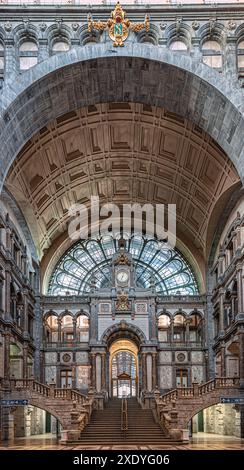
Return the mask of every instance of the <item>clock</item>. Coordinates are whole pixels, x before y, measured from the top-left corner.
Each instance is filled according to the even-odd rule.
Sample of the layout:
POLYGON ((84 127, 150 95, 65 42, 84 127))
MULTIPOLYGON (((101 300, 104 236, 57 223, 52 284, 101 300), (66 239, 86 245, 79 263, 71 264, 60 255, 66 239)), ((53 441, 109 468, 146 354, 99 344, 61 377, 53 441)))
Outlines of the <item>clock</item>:
POLYGON ((116 277, 117 282, 120 284, 126 285, 127 284, 129 279, 129 275, 127 271, 123 270, 121 270, 117 272, 116 277))

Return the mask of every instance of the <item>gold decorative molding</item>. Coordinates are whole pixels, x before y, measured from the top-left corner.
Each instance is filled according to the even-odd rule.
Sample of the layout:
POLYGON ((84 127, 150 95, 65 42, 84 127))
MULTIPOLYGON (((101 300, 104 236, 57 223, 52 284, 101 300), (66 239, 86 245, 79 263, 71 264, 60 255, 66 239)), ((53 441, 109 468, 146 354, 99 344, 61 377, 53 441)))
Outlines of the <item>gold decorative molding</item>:
POLYGON ((112 41, 114 47, 124 47, 124 41, 128 38, 130 29, 131 31, 138 32, 144 28, 148 32, 150 24, 148 15, 146 15, 143 23, 134 23, 130 22, 128 18, 126 18, 127 15, 120 4, 118 1, 115 8, 111 13, 111 17, 105 22, 97 21, 93 21, 90 14, 88 20, 88 31, 90 32, 94 29, 100 30, 104 30, 108 28, 109 36, 112 41))
POLYGON ((129 259, 126 255, 122 253, 122 254, 119 255, 115 261, 115 265, 130 265, 131 263, 129 259))
POLYGON ((126 294, 120 294, 118 297, 116 304, 116 310, 122 311, 126 311, 129 310, 130 306, 130 301, 129 303, 128 295, 126 294))

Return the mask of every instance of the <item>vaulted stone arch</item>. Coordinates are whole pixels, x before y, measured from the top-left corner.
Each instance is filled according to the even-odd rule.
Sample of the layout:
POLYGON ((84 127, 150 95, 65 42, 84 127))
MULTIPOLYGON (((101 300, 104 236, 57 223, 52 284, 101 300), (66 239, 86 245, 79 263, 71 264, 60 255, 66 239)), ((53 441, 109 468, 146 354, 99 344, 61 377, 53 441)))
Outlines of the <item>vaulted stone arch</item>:
POLYGON ((109 43, 80 48, 74 48, 66 53, 54 56, 26 72, 18 82, 14 79, 5 86, 0 105, 0 131, 2 144, 0 158, 0 188, 13 161, 21 149, 32 136, 54 119, 80 107, 105 102, 139 102, 165 108, 193 122, 209 134, 224 150, 235 165, 242 179, 244 178, 244 150, 241 137, 244 131, 244 107, 240 89, 221 78, 217 72, 202 64, 198 64, 189 57, 153 45, 137 44, 127 44, 125 48, 114 50, 109 43))
POLYGON ((101 342, 108 347, 116 340, 122 338, 122 337, 134 341, 139 347, 146 343, 146 338, 143 332, 137 327, 125 321, 121 321, 121 322, 110 327, 106 329, 101 338, 101 342))

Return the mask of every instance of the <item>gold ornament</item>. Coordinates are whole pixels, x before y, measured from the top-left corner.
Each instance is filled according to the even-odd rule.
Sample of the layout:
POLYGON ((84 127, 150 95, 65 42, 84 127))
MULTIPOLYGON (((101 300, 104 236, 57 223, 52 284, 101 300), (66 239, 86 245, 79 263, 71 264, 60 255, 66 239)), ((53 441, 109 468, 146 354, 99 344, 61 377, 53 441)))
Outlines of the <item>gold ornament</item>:
POLYGON ((124 294, 120 294, 116 303, 116 310, 122 311, 129 310, 130 304, 128 299, 128 295, 124 294))
POLYGON ((115 265, 130 265, 131 263, 129 259, 126 255, 122 253, 122 254, 119 255, 115 261, 115 265))
POLYGON ((111 18, 105 22, 95 21, 92 20, 91 15, 89 15, 88 20, 88 31, 91 32, 93 28, 99 30, 104 30, 108 28, 110 38, 113 42, 113 47, 124 47, 124 41, 128 38, 130 28, 133 32, 137 32, 145 28, 148 33, 150 24, 148 15, 145 16, 144 23, 133 23, 129 21, 126 17, 126 12, 122 8, 122 7, 118 1, 115 8, 111 13, 111 18))

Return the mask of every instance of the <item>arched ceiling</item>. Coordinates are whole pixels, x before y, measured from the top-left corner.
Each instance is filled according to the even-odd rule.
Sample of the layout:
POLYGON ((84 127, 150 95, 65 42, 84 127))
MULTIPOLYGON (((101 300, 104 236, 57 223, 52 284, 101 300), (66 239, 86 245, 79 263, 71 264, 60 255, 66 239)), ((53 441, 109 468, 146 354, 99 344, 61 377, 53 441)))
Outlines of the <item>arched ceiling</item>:
POLYGON ((25 215, 41 257, 67 229, 69 207, 74 203, 88 203, 91 195, 99 195, 101 203, 112 201, 119 204, 126 202, 176 204, 178 236, 189 240, 203 256, 205 252, 208 223, 213 209, 218 199, 239 182, 239 177, 233 165, 226 155, 212 139, 194 124, 161 108, 135 103, 106 103, 86 107, 59 117, 36 134, 24 147, 10 169, 6 182, 7 189, 13 194, 25 215))

